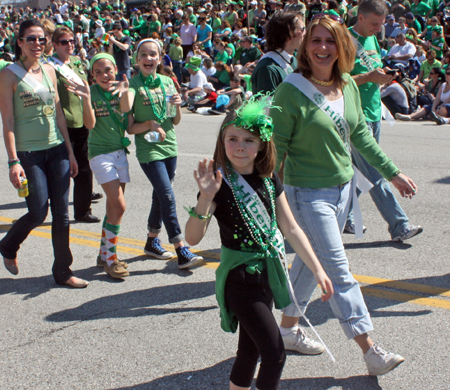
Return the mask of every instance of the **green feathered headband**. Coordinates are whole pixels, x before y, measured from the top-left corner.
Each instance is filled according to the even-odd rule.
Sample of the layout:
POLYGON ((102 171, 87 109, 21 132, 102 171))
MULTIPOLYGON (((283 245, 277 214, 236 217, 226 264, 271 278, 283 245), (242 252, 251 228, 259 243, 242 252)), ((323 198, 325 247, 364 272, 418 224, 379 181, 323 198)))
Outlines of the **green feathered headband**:
POLYGON ((237 116, 234 120, 226 123, 222 127, 222 132, 227 126, 232 124, 237 127, 243 128, 252 132, 257 128, 259 132, 262 141, 269 142, 272 136, 274 127, 271 117, 267 115, 270 108, 275 108, 281 111, 281 107, 272 106, 272 97, 270 93, 266 94, 266 95, 260 93, 253 96, 239 108, 235 111, 237 116))

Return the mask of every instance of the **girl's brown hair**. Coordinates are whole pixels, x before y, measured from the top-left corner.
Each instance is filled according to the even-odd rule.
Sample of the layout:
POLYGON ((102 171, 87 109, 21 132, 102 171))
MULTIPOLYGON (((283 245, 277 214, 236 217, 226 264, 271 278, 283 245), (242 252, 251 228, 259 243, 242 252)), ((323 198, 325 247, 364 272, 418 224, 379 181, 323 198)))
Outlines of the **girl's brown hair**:
POLYGON ((342 76, 345 73, 350 73, 354 66, 356 52, 356 48, 352 38, 346 27, 338 22, 328 17, 322 17, 311 22, 308 27, 297 55, 298 65, 297 73, 302 73, 305 78, 309 78, 312 73, 312 65, 308 56, 307 51, 312 35, 314 28, 319 25, 327 29, 334 39, 337 50, 338 57, 333 67, 332 72, 334 78, 338 83, 339 87, 342 88, 344 84, 342 76))
MULTIPOLYGON (((261 178, 272 177, 272 174, 276 166, 276 151, 273 139, 273 136, 269 142, 261 141, 261 147, 254 161, 254 168, 261 178)), ((234 121, 237 117, 236 110, 231 110, 225 117, 220 129, 217 140, 213 158, 214 160, 214 171, 221 167, 225 173, 231 173, 226 164, 230 162, 227 156, 226 156, 224 139, 226 130, 230 126, 234 126, 234 124, 227 125, 228 122, 234 121)), ((258 127, 253 127, 251 133, 260 136, 259 129, 258 127)), ((246 129, 244 130, 251 131, 246 129)))

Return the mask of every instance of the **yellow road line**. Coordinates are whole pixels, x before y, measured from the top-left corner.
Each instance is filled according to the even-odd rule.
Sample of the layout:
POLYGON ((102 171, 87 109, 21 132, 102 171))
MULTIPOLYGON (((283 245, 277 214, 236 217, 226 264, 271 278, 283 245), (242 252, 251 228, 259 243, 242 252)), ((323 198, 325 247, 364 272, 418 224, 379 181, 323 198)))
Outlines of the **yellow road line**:
MULTIPOLYGON (((450 297, 450 289, 408 282, 385 279, 361 275, 353 275, 358 282, 370 285, 361 287, 364 294, 380 298, 404 302, 412 303, 417 305, 435 307, 450 310, 450 302, 446 300, 442 299, 422 297, 415 295, 384 290, 383 287, 387 287, 432 295, 439 297, 450 297)), ((99 247, 100 234, 71 228, 71 234, 87 238, 82 238, 71 236, 70 241, 71 243, 95 248, 99 247)), ((116 246, 119 252, 134 255, 145 255, 143 248, 145 241, 141 240, 120 237, 120 243, 139 246, 139 249, 121 245, 116 246)), ((40 226, 29 234, 41 238, 51 239, 50 226, 40 226)), ((204 250, 192 250, 197 254, 209 259, 220 259, 220 254, 215 252, 204 250)), ((199 266, 211 269, 217 269, 219 263, 216 261, 203 261, 199 266)), ((14 219, 0 216, 0 222, 12 223, 14 219)), ((0 230, 8 230, 10 225, 0 225, 0 230)), ((163 246, 168 250, 173 252, 173 246, 167 245, 163 246)), ((176 256, 174 258, 168 261, 176 261, 176 256)))

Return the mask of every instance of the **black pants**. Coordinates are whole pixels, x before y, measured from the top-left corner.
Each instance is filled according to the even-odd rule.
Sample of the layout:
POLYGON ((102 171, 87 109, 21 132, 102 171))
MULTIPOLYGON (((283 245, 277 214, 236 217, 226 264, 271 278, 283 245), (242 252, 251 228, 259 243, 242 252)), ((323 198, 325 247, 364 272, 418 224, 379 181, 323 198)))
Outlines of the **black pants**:
POLYGON ((394 100, 391 96, 387 96, 383 98, 382 97, 382 101, 388 109, 392 115, 393 117, 397 113, 408 115, 408 109, 404 107, 399 106, 394 100))
POLYGON ((233 269, 228 276, 225 289, 225 297, 227 306, 234 312, 239 321, 239 339, 237 355, 230 376, 230 380, 234 385, 242 387, 250 387, 253 379, 258 359, 261 356, 261 363, 256 382, 257 388, 261 390, 277 390, 286 358, 283 341, 276 321, 272 313, 273 301, 273 295, 268 283, 266 271, 252 275, 246 272, 245 265, 233 269))
POLYGON ((89 130, 83 126, 80 128, 68 128, 69 136, 78 166, 78 173, 74 180, 73 202, 75 218, 81 218, 85 215, 91 212, 91 199, 93 187, 93 175, 89 165, 88 154, 88 146, 87 142, 89 134, 89 130))

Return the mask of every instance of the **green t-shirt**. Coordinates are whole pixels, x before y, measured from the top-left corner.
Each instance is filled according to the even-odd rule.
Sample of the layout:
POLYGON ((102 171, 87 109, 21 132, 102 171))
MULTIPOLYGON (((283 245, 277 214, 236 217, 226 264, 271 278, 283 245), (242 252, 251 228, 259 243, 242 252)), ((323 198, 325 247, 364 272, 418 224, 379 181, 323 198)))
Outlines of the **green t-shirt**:
POLYGON ((441 68, 441 62, 435 59, 433 63, 433 64, 430 65, 428 61, 426 59, 421 65, 420 70, 423 71, 423 79, 421 80, 428 78, 432 68, 436 67, 441 68))
POLYGON ((421 25, 417 19, 415 19, 413 23, 412 29, 413 27, 419 35, 420 33, 421 35, 422 29, 421 25))
MULTIPOLYGON (((152 143, 145 141, 144 135, 151 131, 135 135, 136 152, 137 158, 140 163, 146 163, 161 160, 168 158, 177 156, 177 147, 176 136, 173 124, 173 118, 165 118, 162 123, 161 126, 166 133, 165 141, 152 143)), ((143 85, 143 77, 139 74, 131 78, 129 90, 134 94, 134 99, 132 111, 135 118, 135 122, 140 123, 150 120, 158 120, 153 110, 156 109, 157 114, 161 113, 164 105, 166 104, 161 88, 149 89, 154 105, 153 107, 143 85)), ((162 75, 158 75, 162 82, 162 87, 166 89, 171 85, 173 85, 173 81, 169 77, 162 75)))
POLYGON ((153 32, 158 32, 158 28, 162 27, 161 26, 161 24, 158 20, 154 22, 149 22, 148 33, 148 35, 150 38, 153 32))
POLYGON ((222 62, 226 64, 227 64, 228 59, 230 58, 227 52, 225 50, 223 53, 219 52, 218 51, 214 59, 214 63, 221 61, 222 62))
MULTIPOLYGON (((363 111, 367 121, 376 122, 381 120, 381 98, 378 84, 370 82, 358 86, 360 92, 363 111)), ((377 36, 363 37, 353 31, 353 26, 348 29, 357 40, 364 48, 371 60, 373 68, 382 68, 381 53, 376 37, 377 36)), ((356 56, 354 68, 351 73, 351 76, 370 72, 369 70, 363 63, 360 58, 356 56)))
MULTIPOLYGON (((64 140, 57 126, 56 117, 56 109, 51 116, 44 115, 43 108, 48 102, 44 103, 39 95, 34 92, 33 88, 17 77, 18 85, 13 97, 14 123, 14 127, 16 150, 21 152, 32 151, 46 150, 61 144, 64 140)), ((54 100, 55 96, 55 91, 53 85, 45 71, 42 65, 43 75, 43 80, 42 84, 50 91, 54 100)), ((3 70, 3 72, 8 72, 8 70, 3 70)))
POLYGON ((221 25, 221 19, 219 18, 214 18, 216 19, 212 19, 211 26, 213 30, 213 33, 215 33, 220 29, 221 25))
POLYGON ((224 84, 228 86, 230 85, 230 76, 228 72, 224 69, 225 70, 219 71, 217 69, 216 73, 212 76, 218 78, 219 81, 224 84))
MULTIPOLYGON (((67 127, 72 128, 79 128, 83 127, 83 108, 81 99, 76 95, 67 91, 66 84, 66 79, 57 72, 56 71, 57 79, 57 86, 61 104, 67 123, 67 127)), ((66 65, 76 73, 83 80, 87 81, 87 72, 79 59, 74 56, 70 56, 70 62, 66 65)), ((57 53, 52 56, 58 58, 57 53)))
POLYGON ((422 1, 418 4, 412 3, 411 6, 411 12, 415 15, 420 15, 423 17, 427 16, 427 15, 431 8, 427 1, 422 1))
POLYGON ((434 48, 432 47, 430 48, 436 52, 436 58, 441 59, 443 55, 443 50, 445 42, 444 38, 440 37, 434 39, 432 39, 431 44, 432 46, 436 46, 441 48, 439 51, 434 48))
POLYGON ((246 85, 246 91, 252 91, 252 84, 251 79, 252 75, 246 74, 247 75, 243 75, 243 80, 245 81, 246 85))
POLYGON ((229 57, 234 58, 236 50, 234 45, 233 43, 229 43, 227 46, 228 49, 229 47, 232 51, 231 56, 229 57))
POLYGON ((240 64, 243 65, 247 64, 249 62, 253 62, 261 57, 261 53, 257 47, 253 46, 249 49, 244 49, 241 54, 240 59, 240 64))
MULTIPOLYGON (((252 74, 252 91, 254 95, 260 92, 265 94, 268 92, 274 92, 276 88, 280 85, 287 75, 287 73, 277 64, 275 60, 267 57, 259 61, 252 74)), ((290 66, 294 69, 298 68, 297 67, 297 61, 295 57, 293 57, 293 62, 290 66)))
POLYGON ((120 101, 117 96, 111 96, 111 94, 102 90, 98 84, 95 84, 90 87, 91 93, 91 103, 95 113, 96 123, 94 128, 90 131, 88 141, 88 155, 89 160, 101 154, 107 154, 116 151, 125 149, 122 143, 122 138, 126 129, 127 121, 126 115, 122 111, 120 107, 120 101), (110 108, 108 108, 107 99, 110 99, 110 108), (110 110, 114 116, 112 118, 110 110))
POLYGON ((195 14, 191 14, 189 17, 189 21, 195 26, 197 26, 197 18, 195 14))
POLYGON ((183 50, 181 46, 171 45, 169 51, 169 57, 174 61, 180 61, 183 57, 183 50))

